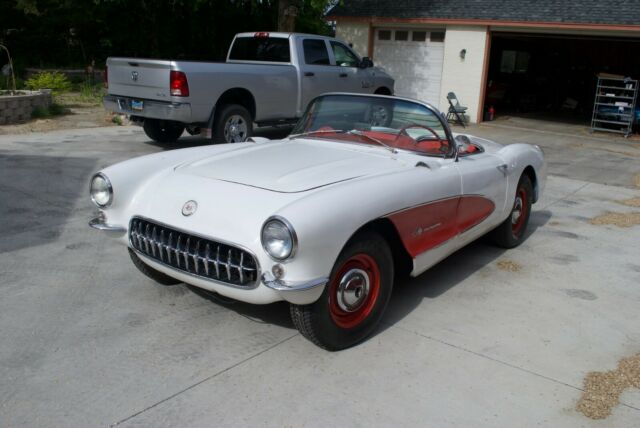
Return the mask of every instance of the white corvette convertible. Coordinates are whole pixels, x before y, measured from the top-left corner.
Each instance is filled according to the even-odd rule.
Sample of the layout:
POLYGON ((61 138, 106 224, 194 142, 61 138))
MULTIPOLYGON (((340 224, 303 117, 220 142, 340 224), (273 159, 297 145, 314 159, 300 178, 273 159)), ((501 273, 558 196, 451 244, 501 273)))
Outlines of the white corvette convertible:
POLYGON ((275 142, 257 137, 248 142, 176 150, 135 158, 106 168, 93 176, 90 186, 91 198, 101 211, 89 224, 127 247, 134 265, 143 273, 161 284, 187 283, 244 302, 263 304, 284 300, 290 302, 293 323, 307 339, 324 348, 336 351, 353 345, 367 337, 380 321, 390 297, 395 277, 401 272, 416 276, 465 245, 490 231, 497 245, 509 248, 519 245, 525 237, 532 204, 538 201, 546 180, 546 168, 541 148, 524 144, 504 145, 467 135, 453 135, 441 114, 429 104, 394 97, 330 93, 314 100, 290 137, 275 142))

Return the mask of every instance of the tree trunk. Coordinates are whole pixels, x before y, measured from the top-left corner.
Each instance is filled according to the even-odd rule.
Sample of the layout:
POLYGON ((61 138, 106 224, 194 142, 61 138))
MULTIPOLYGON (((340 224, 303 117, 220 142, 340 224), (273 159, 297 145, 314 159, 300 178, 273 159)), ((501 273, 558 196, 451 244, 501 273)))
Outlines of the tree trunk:
POLYGON ((296 17, 298 13, 298 0, 278 0, 278 31, 283 32, 295 32, 295 23, 296 17))

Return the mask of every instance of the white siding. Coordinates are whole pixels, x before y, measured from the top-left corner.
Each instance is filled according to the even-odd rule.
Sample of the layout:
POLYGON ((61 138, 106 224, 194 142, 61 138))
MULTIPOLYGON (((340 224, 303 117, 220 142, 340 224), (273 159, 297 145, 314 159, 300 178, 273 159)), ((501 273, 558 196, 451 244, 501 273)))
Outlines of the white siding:
POLYGON ((370 28, 368 23, 344 22, 338 21, 336 25, 336 37, 344 41, 349 44, 352 44, 354 50, 362 57, 368 56, 369 32, 370 28))
POLYGON ((477 121, 484 66, 487 32, 487 27, 476 27, 448 26, 446 34, 441 90, 439 108, 445 113, 448 109, 449 105, 446 97, 449 92, 454 92, 462 105, 468 107, 468 115, 471 122, 477 121), (463 60, 460 56, 460 51, 466 49, 466 55, 463 60))

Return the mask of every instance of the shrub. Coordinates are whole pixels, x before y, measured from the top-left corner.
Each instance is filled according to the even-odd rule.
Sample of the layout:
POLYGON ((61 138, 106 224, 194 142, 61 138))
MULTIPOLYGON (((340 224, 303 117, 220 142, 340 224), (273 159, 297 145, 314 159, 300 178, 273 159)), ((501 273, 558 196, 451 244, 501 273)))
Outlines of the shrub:
POLYGON ((68 109, 56 103, 52 103, 49 107, 36 107, 32 112, 31 117, 35 119, 51 117, 52 116, 57 116, 62 115, 68 113, 68 109))
POLYGON ((49 111, 46 107, 42 107, 38 106, 39 107, 35 107, 31 114, 31 117, 35 119, 43 118, 51 116, 50 115, 49 111))
POLYGON ((51 89, 53 94, 54 95, 71 90, 71 83, 64 74, 57 72, 39 72, 25 82, 26 87, 33 90, 46 89, 51 89))

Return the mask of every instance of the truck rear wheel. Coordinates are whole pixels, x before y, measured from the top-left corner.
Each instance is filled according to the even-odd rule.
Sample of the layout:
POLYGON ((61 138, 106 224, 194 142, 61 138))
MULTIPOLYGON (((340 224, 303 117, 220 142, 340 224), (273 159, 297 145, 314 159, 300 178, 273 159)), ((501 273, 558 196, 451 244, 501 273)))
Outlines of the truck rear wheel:
POLYGON ((185 129, 185 127, 182 123, 173 121, 153 119, 145 119, 143 125, 144 132, 151 140, 161 143, 167 143, 174 142, 181 136, 185 129))
POLYGON ((216 120, 213 143, 233 143, 246 141, 253 133, 253 123, 250 112, 243 106, 235 104, 231 104, 223 107, 219 113, 216 120))

